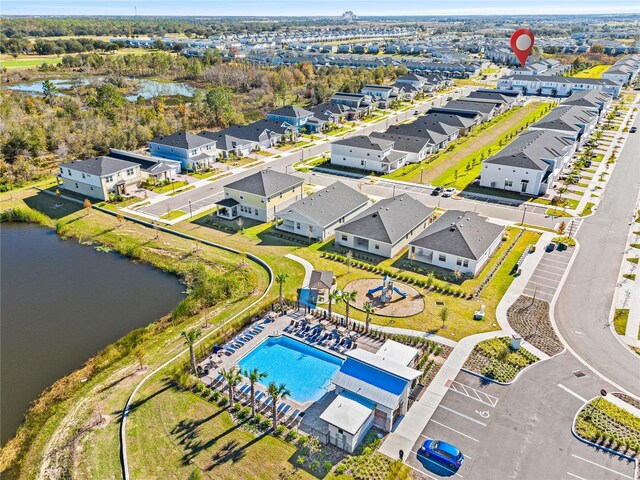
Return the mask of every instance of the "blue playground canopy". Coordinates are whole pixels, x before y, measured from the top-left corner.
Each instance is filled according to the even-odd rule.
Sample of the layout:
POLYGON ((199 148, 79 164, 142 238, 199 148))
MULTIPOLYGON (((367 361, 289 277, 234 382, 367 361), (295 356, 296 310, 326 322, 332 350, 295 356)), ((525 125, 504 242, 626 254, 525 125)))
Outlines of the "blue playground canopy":
POLYGON ((312 308, 316 308, 318 299, 318 293, 317 289, 302 288, 299 292, 299 303, 303 304, 312 308))

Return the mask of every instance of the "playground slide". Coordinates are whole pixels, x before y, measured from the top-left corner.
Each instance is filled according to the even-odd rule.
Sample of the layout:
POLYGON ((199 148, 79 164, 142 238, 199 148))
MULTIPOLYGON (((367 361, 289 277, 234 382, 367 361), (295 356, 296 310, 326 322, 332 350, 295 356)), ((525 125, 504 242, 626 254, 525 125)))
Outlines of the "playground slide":
POLYGON ((383 288, 383 286, 381 286, 368 290, 368 295, 371 295, 377 292, 382 290, 383 288))
POLYGON ((393 290, 401 296, 402 298, 406 298, 407 295, 404 293, 400 291, 395 287, 393 287, 393 290))

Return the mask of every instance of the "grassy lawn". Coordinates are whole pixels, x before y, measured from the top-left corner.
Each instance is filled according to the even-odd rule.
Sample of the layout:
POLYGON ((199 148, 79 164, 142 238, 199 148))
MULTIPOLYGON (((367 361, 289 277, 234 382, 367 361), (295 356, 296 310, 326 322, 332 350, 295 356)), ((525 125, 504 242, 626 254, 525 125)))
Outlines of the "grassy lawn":
POLYGON ((231 157, 233 158, 229 158, 221 160, 223 163, 236 167, 244 166, 252 163, 258 161, 254 158, 250 157, 231 157))
POLYGON ((614 326, 615 330, 618 335, 625 335, 627 322, 628 322, 629 309, 616 309, 614 315, 614 326))
POLYGON ((574 75, 574 77, 581 78, 600 78, 605 71, 609 69, 610 65, 598 65, 593 67, 586 69, 574 75))
POLYGON ((0 61, 0 67, 4 67, 8 69, 34 68, 44 64, 51 64, 55 65, 60 63, 62 61, 62 57, 41 56, 28 56, 21 58, 14 59, 13 57, 7 55, 3 55, 0 61))
POLYGON ((151 186, 145 187, 154 192, 162 194, 164 193, 171 192, 175 190, 188 185, 188 183, 183 181, 177 181, 166 185, 156 186, 151 186))
POLYGON ((426 159, 421 166, 410 165, 388 175, 386 177, 415 183, 419 183, 422 175, 422 183, 432 183, 436 185, 453 186, 459 189, 463 189, 477 177, 482 167, 481 158, 497 153, 503 147, 499 146, 500 139, 507 143, 505 138, 530 122, 547 107, 548 103, 531 103, 523 107, 517 107, 476 128, 472 133, 455 141, 446 149, 426 159), (421 167, 425 172, 421 175, 421 167), (456 169, 458 174, 456 179, 456 169))
POLYGON ((560 217, 571 217, 572 215, 568 213, 563 210, 552 208, 550 208, 546 210, 545 214, 549 216, 560 217))
POLYGON ((173 210, 161 216, 161 218, 168 220, 173 220, 187 214, 185 212, 181 210, 173 210))
POLYGON ((210 171, 204 172, 198 172, 190 173, 189 176, 200 179, 206 179, 219 174, 222 172, 218 169, 215 169, 210 171))
POLYGON ((579 216, 583 217, 591 214, 595 205, 594 203, 590 202, 588 202, 585 206, 581 213, 580 212, 579 216))
POLYGON ((350 131, 352 127, 348 127, 346 126, 344 127, 337 128, 324 132, 328 135, 337 135, 344 134, 350 131))

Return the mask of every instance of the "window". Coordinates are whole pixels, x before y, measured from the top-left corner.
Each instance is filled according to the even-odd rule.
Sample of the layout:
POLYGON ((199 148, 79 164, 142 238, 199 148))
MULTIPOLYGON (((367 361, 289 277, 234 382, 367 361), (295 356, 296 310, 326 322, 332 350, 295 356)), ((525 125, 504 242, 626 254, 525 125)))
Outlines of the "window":
POLYGON ((465 267, 469 267, 469 260, 467 259, 466 258, 463 262, 463 266, 465 267))
POLYGON ((93 187, 91 185, 90 190, 93 191, 93 187))
POLYGON ((461 258, 457 258, 456 265, 461 266, 462 264, 462 260, 461 258))
POLYGON ((513 181, 509 180, 505 180, 505 187, 512 187, 513 185, 513 181))
POLYGON ((446 255, 444 254, 439 254, 439 258, 438 256, 439 261, 444 262, 446 261, 446 255))
POLYGON ((342 241, 346 241, 348 240, 348 236, 344 234, 341 235, 341 239, 342 241))
POLYGON ((83 173, 82 172, 82 177, 83 179, 86 178, 85 174, 83 173))
POLYGON ((134 169, 132 168, 128 169, 127 168, 126 173, 129 177, 130 176, 134 175, 134 169))
POLYGON ((375 244, 375 247, 373 247, 377 250, 379 250, 379 244, 375 244))
POLYGON ((113 177, 114 176, 110 175, 106 177, 106 182, 110 183, 113 182, 113 177))
POLYGON ((363 160, 361 160, 360 165, 363 166, 365 165, 365 161, 363 160))
POLYGON ((301 228, 300 222, 296 222, 296 229, 300 230, 301 228))
POLYGON ((71 176, 72 174, 70 169, 67 169, 68 175, 71 176))

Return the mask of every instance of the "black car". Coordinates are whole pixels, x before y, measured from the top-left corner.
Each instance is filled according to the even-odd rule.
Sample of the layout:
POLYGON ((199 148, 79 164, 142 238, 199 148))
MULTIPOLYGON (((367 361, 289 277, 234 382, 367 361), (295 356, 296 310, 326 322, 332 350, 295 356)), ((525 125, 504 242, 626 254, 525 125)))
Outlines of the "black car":
POLYGON ((442 193, 443 189, 443 187, 439 186, 432 191, 431 195, 438 196, 442 193))
POLYGON ((552 242, 548 244, 545 250, 549 253, 554 251, 556 247, 556 244, 552 242))
POLYGON ((636 133, 637 129, 637 127, 633 126, 635 127, 631 127, 630 132, 631 133, 636 133))

